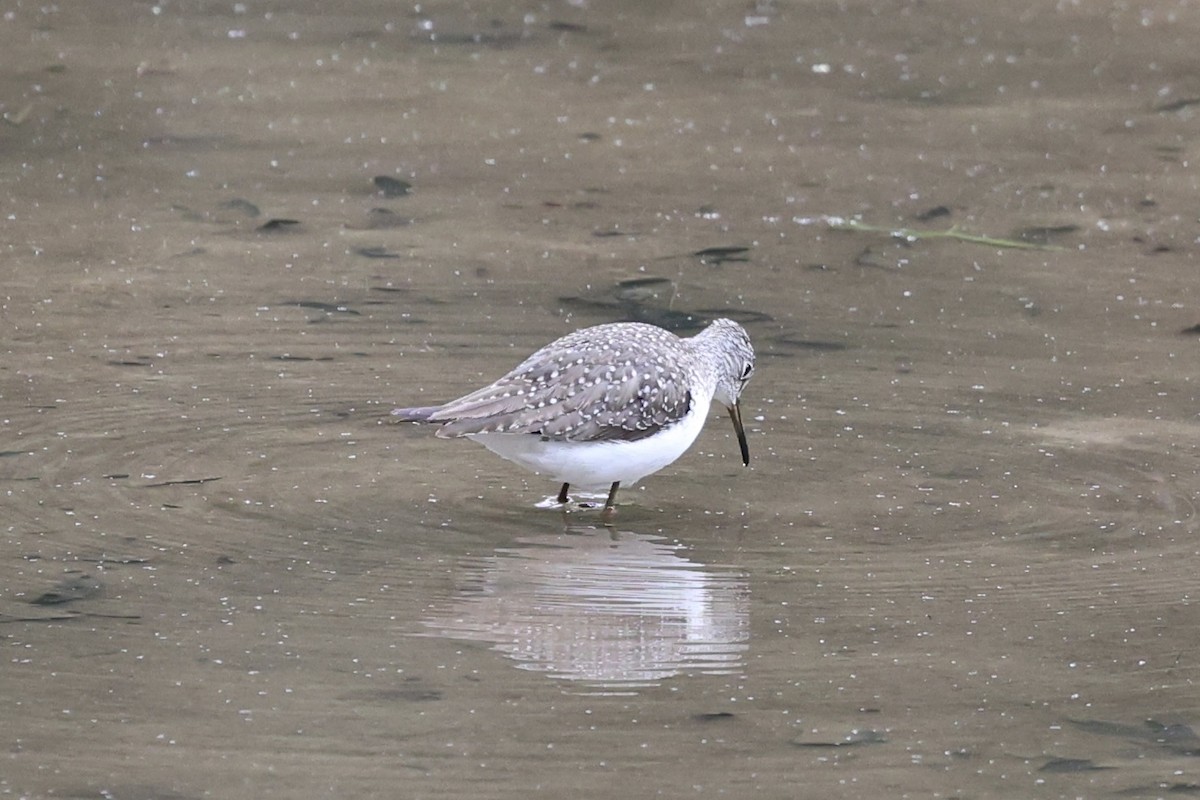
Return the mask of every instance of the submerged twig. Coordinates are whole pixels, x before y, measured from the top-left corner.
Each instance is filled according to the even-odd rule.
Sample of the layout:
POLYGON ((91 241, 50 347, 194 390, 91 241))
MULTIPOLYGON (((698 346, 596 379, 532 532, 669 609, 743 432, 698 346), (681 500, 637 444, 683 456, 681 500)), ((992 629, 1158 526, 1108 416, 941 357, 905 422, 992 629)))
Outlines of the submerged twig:
POLYGON ((822 215, 817 217, 795 217, 794 221, 802 225, 809 225, 821 222, 836 230, 846 230, 873 233, 883 233, 910 243, 923 239, 946 238, 976 244, 1005 248, 1035 250, 1060 250, 1065 249, 1058 246, 1015 239, 1002 238, 968 233, 955 226, 945 230, 921 230, 909 228, 872 225, 855 219, 828 215, 822 215))

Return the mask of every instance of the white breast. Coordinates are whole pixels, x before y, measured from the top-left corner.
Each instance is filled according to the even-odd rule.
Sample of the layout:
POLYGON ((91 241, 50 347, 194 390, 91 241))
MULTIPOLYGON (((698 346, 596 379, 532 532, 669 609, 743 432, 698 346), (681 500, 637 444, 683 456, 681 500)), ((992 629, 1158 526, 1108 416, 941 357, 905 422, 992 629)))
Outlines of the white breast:
POLYGON ((710 401, 702 395, 693 397, 693 407, 682 420, 648 437, 634 441, 577 442, 545 440, 536 435, 487 433, 467 436, 497 454, 526 468, 581 489, 607 490, 614 481, 626 486, 662 469, 676 460, 692 445, 702 429, 710 407, 710 401))

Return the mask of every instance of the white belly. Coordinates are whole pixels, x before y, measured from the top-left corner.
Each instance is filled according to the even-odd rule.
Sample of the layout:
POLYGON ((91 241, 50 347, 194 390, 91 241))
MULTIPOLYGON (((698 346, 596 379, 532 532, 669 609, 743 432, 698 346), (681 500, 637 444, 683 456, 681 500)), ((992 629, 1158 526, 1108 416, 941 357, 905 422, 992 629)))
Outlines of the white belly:
POLYGON ((690 413, 680 422, 653 435, 636 441, 571 442, 546 440, 532 434, 475 434, 467 437, 483 445, 493 452, 528 469, 582 489, 607 490, 614 481, 627 486, 663 468, 678 459, 694 442, 703 426, 709 409, 709 402, 696 402, 690 413))

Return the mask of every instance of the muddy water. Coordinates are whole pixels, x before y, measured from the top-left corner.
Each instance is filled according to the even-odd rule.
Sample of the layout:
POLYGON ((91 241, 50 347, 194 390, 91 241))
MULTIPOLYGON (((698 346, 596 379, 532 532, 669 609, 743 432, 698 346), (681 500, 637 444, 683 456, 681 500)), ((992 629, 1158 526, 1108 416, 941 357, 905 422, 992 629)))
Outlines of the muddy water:
POLYGON ((1198 9, 1188 3, 712 3, 703 4, 359 4, 336 16, 319 4, 11 4, 0 23, 3 241, 0 582, 2 793, 32 797, 197 797, 1068 796, 1154 796, 1195 790, 1197 775, 1197 422, 1196 142, 1198 9), (616 527, 538 507, 557 488, 474 447, 382 420, 388 407, 454 397, 566 330, 613 319, 648 319, 688 332, 718 313, 745 321, 761 354, 745 403, 754 465, 744 471, 726 421, 715 419, 687 457, 624 495, 616 527), (831 217, 917 231, 960 231, 1036 247, 833 228, 831 217))

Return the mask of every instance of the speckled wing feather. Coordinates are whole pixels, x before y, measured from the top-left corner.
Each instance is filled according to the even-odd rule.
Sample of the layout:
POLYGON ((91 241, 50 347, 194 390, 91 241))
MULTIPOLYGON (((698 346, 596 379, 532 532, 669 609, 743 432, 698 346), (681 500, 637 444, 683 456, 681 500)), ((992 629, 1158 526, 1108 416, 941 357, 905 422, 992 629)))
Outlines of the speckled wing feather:
POLYGON ((561 441, 638 440, 684 418, 692 404, 686 381, 671 372, 670 365, 687 356, 679 339, 663 329, 638 325, 638 336, 631 338, 626 325, 623 337, 605 337, 606 325, 568 335, 537 352, 495 383, 448 403, 423 417, 426 422, 443 424, 436 434, 442 438, 487 433, 525 433, 561 441))

